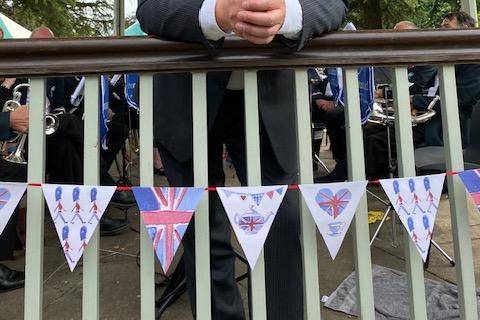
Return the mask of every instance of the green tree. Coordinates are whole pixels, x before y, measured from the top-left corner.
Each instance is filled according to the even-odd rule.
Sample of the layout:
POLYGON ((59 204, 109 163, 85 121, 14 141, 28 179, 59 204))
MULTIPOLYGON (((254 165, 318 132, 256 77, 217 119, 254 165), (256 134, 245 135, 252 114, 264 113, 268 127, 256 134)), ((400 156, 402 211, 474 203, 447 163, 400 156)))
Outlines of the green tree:
POLYGON ((111 34, 113 19, 113 5, 112 0, 0 0, 0 11, 11 18, 29 29, 33 29, 39 26, 47 26, 52 29, 56 36, 62 37, 83 36, 94 36, 107 35, 111 34))
POLYGON ((460 0, 350 0, 350 11, 348 19, 361 29, 390 29, 398 22, 404 20, 408 20, 413 22, 421 28, 436 28, 440 23, 443 16, 449 12, 460 10, 460 0))

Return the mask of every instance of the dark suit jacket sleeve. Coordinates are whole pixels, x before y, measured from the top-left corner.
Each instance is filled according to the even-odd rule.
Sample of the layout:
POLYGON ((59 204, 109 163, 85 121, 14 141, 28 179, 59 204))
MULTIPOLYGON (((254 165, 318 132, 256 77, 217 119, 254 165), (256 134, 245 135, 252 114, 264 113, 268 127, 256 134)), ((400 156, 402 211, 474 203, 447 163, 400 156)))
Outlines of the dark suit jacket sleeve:
POLYGON ((8 140, 10 137, 10 121, 9 112, 0 112, 0 141, 8 140))
POLYGON ((293 40, 280 36, 279 40, 288 47, 298 50, 302 49, 308 41, 331 31, 334 31, 339 29, 346 16, 347 10, 347 2, 340 0, 299 0, 302 8, 303 20, 303 28, 298 40, 293 40))
POLYGON ((210 41, 206 39, 202 32, 199 20, 199 12, 204 0, 140 0, 137 12, 137 16, 143 31, 150 35, 155 35, 166 40, 199 43, 203 44, 211 52, 215 52, 220 46, 224 39, 217 41, 210 41))

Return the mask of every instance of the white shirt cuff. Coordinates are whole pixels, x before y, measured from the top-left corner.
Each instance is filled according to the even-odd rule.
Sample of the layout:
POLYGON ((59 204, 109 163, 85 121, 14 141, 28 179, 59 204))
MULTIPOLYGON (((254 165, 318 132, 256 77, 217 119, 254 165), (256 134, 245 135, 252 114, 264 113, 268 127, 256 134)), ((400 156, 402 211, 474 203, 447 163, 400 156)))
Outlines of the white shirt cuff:
POLYGON ((206 39, 213 41, 217 41, 226 36, 227 34, 219 27, 217 23, 215 14, 216 0, 204 0, 204 1, 199 12, 199 20, 202 31, 206 39))
POLYGON ((287 38, 294 40, 298 39, 301 32, 303 28, 303 14, 301 5, 299 0, 285 0, 286 12, 285 20, 280 30, 279 29, 279 34, 280 34, 287 38))
MULTIPOLYGON (((299 0, 285 0, 286 12, 285 20, 281 28, 278 33, 287 38, 294 40, 298 39, 299 35, 303 28, 303 12, 299 0)), ((202 31, 207 40, 216 41, 228 35, 218 26, 215 14, 216 0, 204 0, 201 8, 199 12, 199 20, 202 31)))

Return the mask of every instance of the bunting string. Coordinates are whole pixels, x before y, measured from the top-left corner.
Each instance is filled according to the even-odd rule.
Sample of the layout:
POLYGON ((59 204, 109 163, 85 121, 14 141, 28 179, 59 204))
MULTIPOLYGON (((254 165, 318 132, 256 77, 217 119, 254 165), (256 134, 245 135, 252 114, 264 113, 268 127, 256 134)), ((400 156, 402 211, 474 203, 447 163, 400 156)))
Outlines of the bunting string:
MULTIPOLYGON (((135 187, 125 186, 117 186, 116 189, 118 191, 131 191, 135 187)), ((291 184, 289 185, 288 186, 288 190, 298 190, 300 185, 296 184, 291 184)), ((460 173, 456 171, 448 171, 444 173, 447 175, 445 176, 452 176, 457 175, 460 173)), ((380 185, 380 180, 376 179, 378 180, 369 180, 368 183, 370 185, 380 185)), ((215 192, 217 191, 217 187, 213 186, 204 187, 206 191, 211 191, 215 192)), ((28 183, 28 186, 39 187, 43 186, 42 185, 41 183, 28 183)), ((346 181, 344 182, 348 182, 350 181, 346 181)), ((398 177, 393 177, 396 178, 398 177)))

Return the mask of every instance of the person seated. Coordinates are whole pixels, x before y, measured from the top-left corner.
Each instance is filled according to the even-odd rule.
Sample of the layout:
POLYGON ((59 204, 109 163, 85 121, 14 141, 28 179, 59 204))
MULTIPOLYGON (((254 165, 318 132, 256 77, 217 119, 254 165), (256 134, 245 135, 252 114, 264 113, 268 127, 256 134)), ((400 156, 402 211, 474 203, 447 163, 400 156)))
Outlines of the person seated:
MULTIPOLYGON (((394 173, 396 169, 395 162, 396 155, 395 140, 395 133, 392 122, 390 125, 390 144, 388 144, 388 135, 385 126, 376 124, 369 123, 364 128, 364 137, 366 174, 368 179, 375 179, 388 177, 389 173, 394 173), (389 148, 392 156, 392 162, 389 162, 388 156, 389 148)), ((409 92, 411 96, 420 96, 427 95, 433 90, 434 96, 438 84, 435 80, 437 73, 437 67, 430 65, 423 66, 409 66, 407 69, 407 76, 410 83, 409 92)), ((413 127, 413 142, 415 147, 421 145, 425 139, 425 125, 421 124, 413 127)), ((412 30, 417 29, 416 25, 409 21, 401 21, 395 25, 394 30, 412 30)), ((412 111, 415 112, 415 107, 412 105, 412 111)), ((386 80, 392 79, 391 74, 386 80)), ((390 99, 392 97, 389 96, 384 98, 390 99)), ((388 86, 392 83, 386 83, 388 86)))
MULTIPOLYGON (((317 80, 312 91, 312 121, 325 123, 330 141, 330 148, 333 158, 336 162, 335 168, 328 175, 315 178, 315 183, 343 181, 347 179, 346 144, 344 109, 342 105, 335 105, 332 92, 327 78, 320 79, 317 74, 317 80)), ((309 72, 311 77, 315 77, 315 73, 309 72)))

